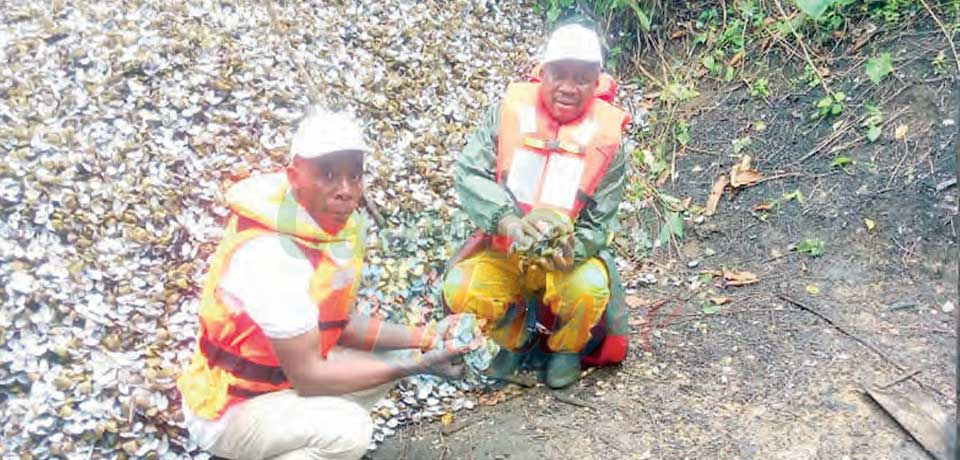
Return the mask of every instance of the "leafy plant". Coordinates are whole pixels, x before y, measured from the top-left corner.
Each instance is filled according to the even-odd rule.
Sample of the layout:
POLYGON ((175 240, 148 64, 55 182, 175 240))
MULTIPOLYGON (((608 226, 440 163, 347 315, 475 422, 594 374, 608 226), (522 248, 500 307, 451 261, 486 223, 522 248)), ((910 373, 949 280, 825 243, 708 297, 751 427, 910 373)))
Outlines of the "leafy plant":
POLYGON ((784 192, 782 202, 787 202, 793 200, 797 201, 797 202, 802 204, 805 199, 803 194, 800 190, 796 190, 792 192, 784 192))
POLYGON ((836 0, 795 0, 795 3, 800 10, 809 16, 814 19, 820 18, 830 5, 836 3, 836 0))
POLYGON ((661 93, 660 96, 661 100, 668 102, 686 102, 700 95, 699 93, 689 85, 677 82, 674 82, 667 85, 661 93))
POLYGON ((751 136, 745 136, 747 137, 739 138, 732 140, 734 154, 738 154, 742 151, 752 143, 751 136))
POLYGON ((872 82, 877 85, 889 74, 893 71, 891 53, 883 53, 878 56, 868 59, 865 66, 865 70, 867 75, 872 82))
POLYGON ((623 52, 623 48, 618 45, 611 48, 606 55, 606 68, 615 73, 621 56, 623 52))
POLYGON ((571 9, 575 4, 575 0, 540 0, 537 5, 538 9, 546 13, 548 22, 556 22, 566 10, 571 9))
MULTIPOLYGON (((934 74, 939 75, 945 74, 947 70, 946 57, 945 50, 940 50, 931 62, 934 74)), ((956 3, 960 4, 960 2, 956 3)))
POLYGON ((704 300, 702 303, 702 310, 704 314, 716 314, 721 310, 721 306, 709 300, 704 300))
POLYGON ((819 257, 823 255, 825 250, 825 243, 819 239, 806 239, 796 247, 797 252, 804 253, 811 257, 819 257))
POLYGON ((683 219, 679 212, 671 212, 668 213, 662 226, 657 241, 660 246, 665 245, 670 240, 671 236, 682 239, 684 234, 683 219))
POLYGON ((866 136, 869 142, 874 142, 879 138, 882 133, 881 127, 883 120, 883 113, 878 107, 868 103, 865 108, 866 112, 866 116, 861 126, 867 129, 866 136))
POLYGON ((852 160, 846 156, 841 155, 836 157, 831 161, 830 166, 834 168, 838 167, 843 168, 848 165, 852 163, 852 160))
POLYGON ((768 86, 768 78, 761 77, 754 80, 750 85, 750 95, 754 97, 768 97, 770 94, 768 86))
POLYGON ((816 102, 815 107, 816 109, 815 118, 822 118, 828 116, 835 116, 841 113, 844 108, 844 102, 846 98, 845 94, 841 92, 836 92, 831 95, 827 95, 816 102))
POLYGON ((709 8, 702 11, 699 16, 695 23, 695 26, 700 29, 704 29, 711 25, 715 25, 719 22, 720 15, 719 11, 715 8, 709 8))
POLYGON ((722 64, 718 63, 715 54, 707 54, 701 58, 701 62, 705 68, 706 68, 712 73, 719 74, 722 70, 722 64))
POLYGON ((680 120, 677 124, 675 128, 675 138, 680 144, 684 146, 688 144, 690 140, 689 127, 688 123, 684 120, 680 120))
POLYGON ((802 79, 806 82, 808 87, 811 88, 821 85, 822 81, 820 76, 813 67, 812 68, 809 64, 805 66, 802 79))
POLYGON ((642 166, 646 169, 648 177, 654 180, 663 172, 667 170, 670 167, 664 158, 663 149, 658 146, 655 151, 651 151, 648 149, 639 149, 634 152, 634 158, 636 163, 644 165, 642 166))

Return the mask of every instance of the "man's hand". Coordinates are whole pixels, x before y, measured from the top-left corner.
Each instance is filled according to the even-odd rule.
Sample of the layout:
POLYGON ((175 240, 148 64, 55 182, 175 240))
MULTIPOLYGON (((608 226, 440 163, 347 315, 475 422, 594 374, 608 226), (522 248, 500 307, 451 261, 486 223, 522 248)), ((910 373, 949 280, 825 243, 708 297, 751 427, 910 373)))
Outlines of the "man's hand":
POLYGON ((540 266, 543 270, 548 272, 553 271, 559 271, 566 272, 572 269, 574 265, 573 256, 574 235, 570 234, 561 238, 555 242, 552 255, 538 259, 535 263, 540 266))
POLYGON ((423 337, 420 343, 420 350, 427 351, 436 348, 445 341, 451 340, 456 336, 458 328, 463 318, 463 314, 453 314, 443 318, 436 323, 427 325, 424 330, 423 337))
POLYGON ((530 220, 511 215, 507 215, 502 218, 498 225, 498 234, 511 238, 514 246, 522 248, 528 248, 541 238, 541 234, 537 227, 530 220))
POLYGON ((486 338, 479 334, 472 342, 461 348, 457 348, 453 339, 445 340, 441 346, 433 349, 421 355, 421 363, 424 373, 452 379, 461 378, 464 372, 464 367, 460 357, 465 354, 480 347, 486 338))

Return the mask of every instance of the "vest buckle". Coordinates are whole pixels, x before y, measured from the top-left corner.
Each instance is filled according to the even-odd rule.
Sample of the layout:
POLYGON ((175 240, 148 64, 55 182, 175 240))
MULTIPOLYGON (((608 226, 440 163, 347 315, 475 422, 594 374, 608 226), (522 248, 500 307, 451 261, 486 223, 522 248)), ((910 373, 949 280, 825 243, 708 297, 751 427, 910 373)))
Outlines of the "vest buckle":
POLYGON ((541 150, 556 151, 565 151, 565 152, 579 155, 583 153, 584 150, 582 146, 575 143, 553 139, 548 139, 544 140, 531 137, 525 137, 523 143, 525 146, 541 150))

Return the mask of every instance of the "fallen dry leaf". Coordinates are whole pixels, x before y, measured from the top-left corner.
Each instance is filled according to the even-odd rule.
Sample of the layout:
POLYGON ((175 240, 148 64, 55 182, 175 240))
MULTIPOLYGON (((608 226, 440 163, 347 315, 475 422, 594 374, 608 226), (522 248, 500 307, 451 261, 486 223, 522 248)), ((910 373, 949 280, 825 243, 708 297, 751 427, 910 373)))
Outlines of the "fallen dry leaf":
POLYGON ((491 406, 495 405, 502 401, 506 399, 506 394, 502 391, 498 391, 493 393, 480 395, 478 398, 478 402, 482 405, 491 406))
POLYGON ((751 167, 751 157, 748 155, 743 155, 740 162, 732 167, 730 173, 730 184, 733 188, 737 188, 751 185, 762 178, 762 174, 751 167))
POLYGON ((907 134, 909 129, 908 125, 904 124, 900 124, 895 130, 895 139, 897 140, 901 140, 905 138, 907 134))
POLYGON ((755 170, 747 170, 745 171, 739 171, 731 175, 731 186, 737 188, 754 184, 762 178, 762 174, 755 170))
POLYGON ((729 66, 734 67, 738 65, 742 60, 744 56, 744 52, 740 51, 733 56, 729 62, 729 66))
POLYGON ((656 181, 656 184, 660 187, 661 187, 665 184, 671 173, 669 170, 665 170, 659 175, 656 181))
POLYGON ((722 176, 715 182, 707 201, 705 208, 705 215, 713 215, 716 211, 720 199, 724 190, 729 183, 729 178, 726 176, 722 176))
POLYGON ((452 412, 447 412, 441 417, 441 421, 443 426, 448 426, 452 424, 453 422, 454 416, 452 412))
POLYGON ((768 202, 761 202, 754 206, 753 211, 759 212, 762 211, 767 211, 773 208, 775 204, 768 202))
POLYGON ((731 286, 740 286, 752 284, 759 282, 759 277, 755 274, 745 271, 730 271, 724 270, 723 275, 726 285, 731 286))
POLYGON ((716 296, 712 297, 709 297, 708 300, 714 304, 717 305, 723 305, 728 303, 731 302, 731 298, 724 296, 716 296))
POLYGON ((680 29, 671 33, 671 39, 676 39, 684 37, 687 33, 685 29, 680 29))

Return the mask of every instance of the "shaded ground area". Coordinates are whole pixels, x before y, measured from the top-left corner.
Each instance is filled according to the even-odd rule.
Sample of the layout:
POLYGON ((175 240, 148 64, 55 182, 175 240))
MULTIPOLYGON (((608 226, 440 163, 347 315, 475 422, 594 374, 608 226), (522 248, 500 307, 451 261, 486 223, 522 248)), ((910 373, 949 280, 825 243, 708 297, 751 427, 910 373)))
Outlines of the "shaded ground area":
MULTIPOLYGON (((620 459, 926 459, 924 451, 862 393, 863 385, 888 383, 915 371, 919 373, 893 386, 899 391, 922 391, 936 398, 951 414, 955 412, 956 345, 957 261, 957 186, 945 185, 956 173, 960 84, 955 76, 935 76, 929 70, 929 57, 945 46, 942 36, 922 31, 877 41, 895 55, 896 80, 876 88, 854 73, 831 84, 852 97, 842 116, 830 121, 811 121, 808 114, 821 93, 790 81, 800 68, 770 64, 772 92, 767 100, 751 97, 745 85, 700 82, 701 96, 686 106, 692 140, 676 159, 677 180, 665 186, 670 194, 704 204, 715 179, 740 160, 730 147, 735 138, 752 137, 745 150, 766 179, 732 197, 723 195, 716 215, 689 225, 677 255, 660 254, 626 270, 632 308, 632 354, 621 368, 596 370, 559 397, 541 386, 523 389, 512 385, 498 391, 506 401, 459 414, 452 424, 428 423, 406 429, 372 454, 375 459, 620 459), (885 115, 881 139, 868 144, 859 123, 866 102, 878 104, 885 115), (733 288, 702 276, 704 270, 747 270, 761 277, 757 284, 733 288), (806 239, 822 240, 825 253, 817 258, 790 249, 806 239), (704 299, 714 295, 731 299, 714 313, 704 313, 704 299), (850 158, 845 166, 830 165, 838 155, 850 158), (758 203, 780 203, 765 211, 755 211, 758 203), (651 274, 658 280, 653 285, 640 281, 651 274), (804 200, 783 197, 800 190, 804 200)), ((856 61, 832 63, 834 67, 853 71, 856 61)), ((628 229, 633 215, 622 216, 628 229)))

